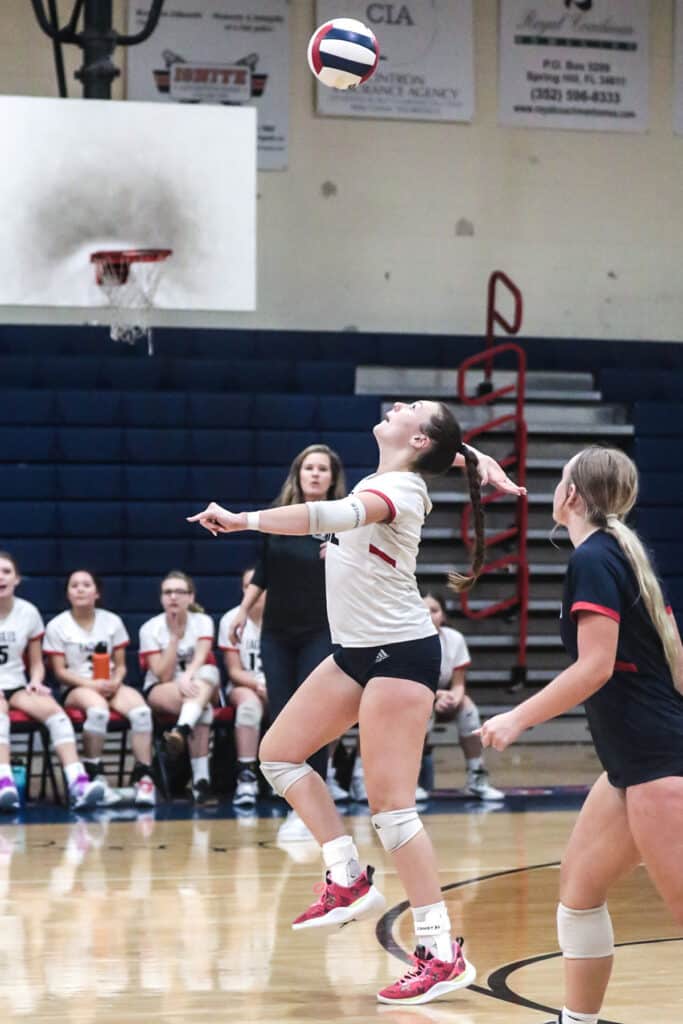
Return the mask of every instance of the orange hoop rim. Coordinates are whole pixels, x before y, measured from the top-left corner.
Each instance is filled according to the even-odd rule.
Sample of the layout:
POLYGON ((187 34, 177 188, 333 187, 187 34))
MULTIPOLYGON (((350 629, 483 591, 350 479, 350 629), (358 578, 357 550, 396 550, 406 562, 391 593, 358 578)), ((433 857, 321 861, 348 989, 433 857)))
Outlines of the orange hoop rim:
POLYGON ((131 264, 137 262, 162 262, 174 253, 172 249, 156 248, 141 248, 139 249, 111 250, 102 250, 94 252, 90 255, 90 262, 96 264, 131 264))

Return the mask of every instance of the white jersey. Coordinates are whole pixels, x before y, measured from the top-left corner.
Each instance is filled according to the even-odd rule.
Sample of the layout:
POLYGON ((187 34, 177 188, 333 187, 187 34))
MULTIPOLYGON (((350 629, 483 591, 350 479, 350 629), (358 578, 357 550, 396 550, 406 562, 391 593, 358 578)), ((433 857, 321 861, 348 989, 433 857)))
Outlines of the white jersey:
POLYGON ((333 537, 326 550, 326 598, 332 641, 346 647, 356 648, 421 639, 437 633, 419 593, 415 576, 422 526, 432 507, 425 483, 420 475, 409 471, 393 471, 367 476, 355 486, 352 493, 370 492, 379 495, 386 501, 391 517, 389 523, 377 523, 342 532, 333 537))
POLYGON ((248 617, 245 624, 238 646, 233 645, 229 638, 232 625, 239 610, 239 605, 224 614, 219 622, 218 645, 221 650, 239 653, 242 668, 249 672, 260 682, 265 682, 260 655, 261 631, 261 626, 248 617))
POLYGON ((109 611, 97 607, 92 628, 88 630, 82 627, 75 619, 70 610, 64 611, 48 622, 43 643, 44 654, 60 654, 64 656, 66 669, 85 679, 92 679, 92 656, 98 644, 105 644, 107 652, 112 656, 114 650, 126 647, 130 641, 127 631, 120 617, 109 611))
MULTIPOLYGON (((176 662, 173 679, 177 679, 189 665, 193 659, 197 642, 203 639, 214 640, 214 623, 210 616, 204 613, 188 611, 185 631, 178 644, 176 662)), ((169 646, 170 636, 165 613, 161 613, 143 624, 139 633, 139 654, 142 667, 147 669, 143 685, 145 691, 159 681, 148 665, 147 659, 150 654, 161 653, 169 646)), ((210 653, 208 661, 214 657, 210 653)))
POLYGON ((453 673, 457 669, 469 667, 471 661, 468 648, 463 634, 452 628, 443 626, 439 630, 439 637, 441 644, 441 663, 438 689, 450 689, 453 673))
POLYGON ((26 686, 27 680, 24 656, 30 641, 42 638, 44 631, 43 621, 37 608, 26 600, 14 597, 11 609, 5 618, 0 618, 0 690, 6 692, 26 686))

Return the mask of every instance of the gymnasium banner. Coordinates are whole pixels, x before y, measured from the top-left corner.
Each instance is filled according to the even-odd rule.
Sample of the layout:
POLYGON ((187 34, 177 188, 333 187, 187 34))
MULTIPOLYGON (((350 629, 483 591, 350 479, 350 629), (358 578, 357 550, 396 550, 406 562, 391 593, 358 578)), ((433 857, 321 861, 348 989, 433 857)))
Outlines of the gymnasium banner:
POLYGON ((673 122, 674 132, 679 135, 683 135, 683 0, 676 0, 674 42, 674 99, 673 122))
POLYGON ((503 125, 599 131, 640 132, 647 130, 649 122, 649 0, 500 0, 499 28, 499 120, 503 125))
MULTIPOLYGON (((127 98, 131 100, 256 106, 258 113, 258 167, 262 170, 286 169, 288 158, 289 32, 289 0, 175 0, 164 5, 159 25, 148 40, 127 50, 127 98)), ((128 0, 128 31, 133 34, 144 27, 149 9, 149 0, 128 0)))
POLYGON ((379 68, 368 82, 354 89, 339 91, 317 83, 317 112, 324 115, 433 121, 471 121, 474 115, 473 0, 411 0, 401 3, 376 3, 365 0, 346 0, 340 7, 339 0, 316 0, 316 25, 340 16, 355 18, 369 26, 376 35, 380 50, 379 68))

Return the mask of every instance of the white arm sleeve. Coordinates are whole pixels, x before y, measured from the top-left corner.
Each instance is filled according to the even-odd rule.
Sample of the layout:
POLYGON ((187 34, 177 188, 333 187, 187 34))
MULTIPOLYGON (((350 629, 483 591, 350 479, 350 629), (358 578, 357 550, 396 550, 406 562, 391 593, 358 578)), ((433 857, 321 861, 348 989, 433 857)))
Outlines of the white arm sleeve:
POLYGON ((328 501, 306 502, 309 512, 309 526, 311 534, 331 534, 350 530, 362 526, 366 519, 366 510, 362 501, 355 495, 350 495, 342 499, 328 501))

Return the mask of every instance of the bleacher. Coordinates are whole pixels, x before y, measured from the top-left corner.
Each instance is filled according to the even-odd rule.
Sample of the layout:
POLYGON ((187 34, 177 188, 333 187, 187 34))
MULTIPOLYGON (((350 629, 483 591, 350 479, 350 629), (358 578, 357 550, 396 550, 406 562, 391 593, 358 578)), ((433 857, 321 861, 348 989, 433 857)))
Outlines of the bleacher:
MULTIPOLYGON (((4 485, 0 497, 0 544, 16 555, 25 577, 18 594, 36 603, 47 619, 64 607, 62 588, 65 574, 77 566, 90 567, 105 579, 104 604, 123 615, 135 644, 140 623, 159 611, 159 580, 168 569, 180 567, 195 577, 199 600, 215 618, 240 599, 239 572, 255 558, 259 541, 247 536, 217 542, 186 523, 184 518, 214 498, 237 510, 270 503, 278 491, 291 458, 314 440, 333 446, 344 460, 350 485, 375 466, 375 447, 369 428, 380 418, 380 395, 354 394, 357 366, 454 367, 483 346, 480 338, 347 333, 199 330, 157 330, 154 355, 112 343, 102 328, 2 326, 0 330, 0 455, 4 485)), ((683 545, 679 540, 683 486, 683 465, 679 455, 683 426, 683 368, 683 345, 530 339, 524 342, 530 369, 572 371, 601 368, 596 375, 605 400, 632 404, 636 433, 634 452, 643 476, 638 526, 654 547, 676 608, 683 609, 683 545)))

